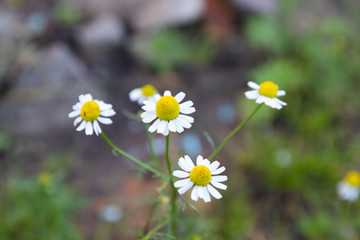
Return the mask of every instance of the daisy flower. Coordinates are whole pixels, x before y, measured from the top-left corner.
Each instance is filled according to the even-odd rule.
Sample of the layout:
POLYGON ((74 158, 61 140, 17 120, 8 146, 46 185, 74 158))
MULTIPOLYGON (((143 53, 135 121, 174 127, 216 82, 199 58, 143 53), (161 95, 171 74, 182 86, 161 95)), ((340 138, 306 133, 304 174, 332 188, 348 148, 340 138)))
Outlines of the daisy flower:
POLYGON ((144 85, 144 86, 140 88, 136 88, 131 91, 130 90, 129 96, 130 100, 134 102, 135 100, 140 105, 142 105, 144 100, 148 100, 154 97, 154 96, 157 92, 157 91, 154 86, 150 85, 144 85))
POLYGON ((340 198, 348 201, 353 202, 357 200, 359 196, 360 192, 360 176, 359 172, 355 171, 352 171, 348 172, 344 179, 337 185, 337 192, 340 198))
POLYGON ((102 131, 100 127, 99 122, 107 125, 112 123, 112 121, 109 117, 114 116, 115 112, 112 108, 112 104, 107 104, 102 101, 95 99, 94 100, 91 94, 79 95, 79 102, 72 106, 73 110, 68 116, 71 118, 75 118, 74 123, 74 127, 81 122, 81 124, 77 127, 76 131, 81 131, 85 129, 85 135, 92 135, 94 131, 96 135, 99 135, 102 131))
POLYGON ((144 101, 142 109, 146 111, 141 114, 142 120, 145 123, 149 123, 156 119, 156 121, 147 129, 151 132, 155 132, 160 133, 166 136, 169 134, 169 131, 174 132, 178 132, 180 133, 184 131, 184 128, 190 128, 194 120, 193 118, 183 114, 190 114, 195 112, 192 101, 187 101, 180 104, 180 102, 185 98, 185 93, 180 92, 174 97, 172 96, 170 91, 167 90, 162 97, 158 94, 154 95, 154 99, 144 101))
POLYGON ((248 85, 248 86, 255 90, 251 90, 244 93, 248 99, 256 99, 256 103, 260 104, 264 103, 272 108, 281 109, 282 107, 287 105, 288 104, 278 99, 277 97, 286 95, 286 92, 283 90, 279 90, 278 86, 274 83, 270 81, 266 81, 259 85, 254 82, 250 81, 249 80, 248 85))
POLYGON ((194 186, 191 195, 192 200, 196 201, 200 198, 204 200, 204 202, 211 202, 210 194, 217 199, 223 198, 222 196, 214 187, 224 190, 226 190, 227 186, 221 183, 227 180, 227 176, 223 175, 217 175, 226 170, 224 166, 218 168, 220 164, 217 160, 211 163, 208 159, 203 159, 203 157, 199 155, 196 160, 196 167, 188 155, 184 155, 186 156, 180 158, 178 162, 179 165, 182 170, 176 170, 173 172, 173 176, 184 179, 175 182, 174 185, 178 190, 179 194, 183 194, 194 186))

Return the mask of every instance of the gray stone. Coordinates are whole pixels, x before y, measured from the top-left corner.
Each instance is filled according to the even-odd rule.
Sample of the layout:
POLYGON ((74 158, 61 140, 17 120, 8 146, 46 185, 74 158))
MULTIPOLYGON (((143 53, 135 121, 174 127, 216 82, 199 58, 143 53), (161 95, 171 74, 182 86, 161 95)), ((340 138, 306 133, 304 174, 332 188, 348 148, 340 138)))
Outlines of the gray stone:
POLYGON ((114 47, 118 46, 122 41, 125 35, 125 28, 123 22, 118 18, 116 14, 112 13, 103 13, 95 18, 90 22, 80 28, 77 34, 77 38, 79 41, 84 51, 90 51, 94 52, 101 51, 105 51, 114 47))

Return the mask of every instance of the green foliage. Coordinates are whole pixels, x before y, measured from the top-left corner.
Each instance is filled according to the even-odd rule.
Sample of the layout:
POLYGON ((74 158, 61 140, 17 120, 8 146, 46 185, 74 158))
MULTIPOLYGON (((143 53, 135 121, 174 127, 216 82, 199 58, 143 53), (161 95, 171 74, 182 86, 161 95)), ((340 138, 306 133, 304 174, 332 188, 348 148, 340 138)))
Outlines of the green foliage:
POLYGON ((9 240, 21 240, 25 239, 30 240, 58 240, 67 239, 71 240, 82 239, 75 226, 72 219, 72 211, 79 206, 79 200, 63 182, 60 176, 44 172, 37 177, 29 178, 11 178, 3 191, 0 201, 0 215, 2 219, 0 226, 0 239, 9 240))
POLYGON ((55 7, 53 11, 54 17, 56 21, 57 22, 65 26, 72 26, 79 22, 81 18, 81 15, 79 11, 78 11, 73 7, 70 5, 60 4, 56 6, 55 7))
POLYGON ((215 49, 211 41, 203 35, 189 36, 182 32, 174 30, 161 30, 152 34, 150 38, 147 42, 139 43, 136 47, 139 52, 144 56, 150 66, 156 70, 162 72, 168 72, 174 70, 174 68, 184 65, 205 65, 211 62, 216 54, 215 49))
MULTIPOLYGON (((264 106, 249 124, 245 134, 244 147, 232 157, 238 160, 237 175, 241 174, 247 188, 249 203, 253 209, 257 209, 256 226, 261 226, 262 231, 277 239, 358 239, 360 234, 357 213, 360 204, 354 203, 349 207, 338 198, 335 187, 349 169, 360 170, 357 161, 359 154, 355 149, 359 142, 360 134, 352 129, 358 129, 359 107, 358 94, 360 90, 359 79, 360 79, 359 60, 360 39, 350 21, 338 18, 325 19, 309 31, 298 34, 280 20, 273 17, 249 19, 246 25, 247 38, 253 47, 268 55, 267 60, 252 71, 252 81, 259 83, 266 81, 273 81, 288 94, 280 98, 289 105, 279 111, 264 106)), ((245 111, 239 118, 243 118, 256 107, 253 101, 245 101, 242 95, 238 104, 245 111)), ((230 218, 238 219, 235 215, 230 218)))

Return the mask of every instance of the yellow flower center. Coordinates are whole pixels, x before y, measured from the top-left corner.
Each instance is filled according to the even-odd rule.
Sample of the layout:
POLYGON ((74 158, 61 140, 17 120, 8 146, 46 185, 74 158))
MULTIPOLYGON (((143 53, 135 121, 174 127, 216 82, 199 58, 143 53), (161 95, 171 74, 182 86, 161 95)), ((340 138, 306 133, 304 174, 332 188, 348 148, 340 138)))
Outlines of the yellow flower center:
POLYGON ((155 86, 149 85, 144 85, 142 88, 142 94, 146 97, 150 97, 155 95, 156 91, 157 90, 153 87, 155 86))
POLYGON ((174 119, 178 116, 180 112, 180 108, 179 104, 174 97, 170 96, 164 96, 160 98, 156 105, 156 114, 159 119, 169 121, 174 119))
POLYGON ((100 108, 98 104, 94 101, 89 101, 85 103, 84 103, 81 109, 81 116, 85 121, 89 121, 91 122, 97 119, 100 115, 100 108))
POLYGON ((277 93, 279 89, 278 89, 277 85, 270 81, 263 82, 265 83, 260 84, 259 94, 270 98, 274 98, 277 97, 277 93))
POLYGON ((357 186, 356 187, 360 186, 360 174, 358 172, 354 171, 350 171, 345 177, 346 182, 353 186, 357 186))
POLYGON ((211 172, 206 166, 200 165, 195 167, 194 167, 192 171, 190 173, 190 178, 193 183, 194 181, 194 184, 200 186, 204 186, 208 185, 211 179, 211 172))
POLYGON ((52 177, 49 173, 45 172, 44 172, 38 175, 38 182, 42 185, 49 185, 52 181, 52 177))

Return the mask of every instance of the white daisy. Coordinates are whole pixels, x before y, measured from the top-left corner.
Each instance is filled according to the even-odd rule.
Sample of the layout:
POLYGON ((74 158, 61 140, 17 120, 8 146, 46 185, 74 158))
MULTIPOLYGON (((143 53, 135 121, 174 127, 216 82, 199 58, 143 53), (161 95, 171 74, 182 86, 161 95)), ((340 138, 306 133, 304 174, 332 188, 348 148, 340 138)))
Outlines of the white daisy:
POLYGON ((340 198, 347 201, 353 202, 357 200, 359 196, 360 192, 360 174, 356 171, 350 171, 345 177, 337 186, 337 192, 340 198))
POLYGON ((217 160, 211 163, 208 159, 203 159, 203 157, 199 155, 196 160, 196 167, 188 155, 184 155, 186 156, 180 158, 178 162, 179 165, 182 170, 176 170, 173 172, 173 176, 184 179, 175 182, 174 185, 178 190, 179 194, 183 194, 195 185, 192 191, 191 196, 192 200, 196 201, 200 198, 204 200, 204 202, 211 202, 210 194, 217 199, 223 198, 222 196, 214 187, 224 190, 226 190, 227 186, 221 183, 227 180, 227 176, 223 175, 218 175, 225 170, 225 166, 218 168, 220 164, 217 160))
POLYGON ((260 104, 264 103, 272 108, 281 109, 282 107, 287 105, 288 104, 278 99, 277 97, 286 95, 286 92, 283 90, 279 90, 278 86, 274 83, 270 81, 266 81, 259 85, 254 82, 250 81, 249 80, 248 85, 248 86, 255 90, 251 90, 244 93, 248 99, 256 99, 256 103, 260 104))
POLYGON ((166 136, 169 134, 169 131, 174 132, 178 132, 180 133, 184 131, 184 128, 190 128, 194 120, 193 118, 183 114, 190 114, 195 112, 192 101, 187 101, 180 104, 180 102, 185 98, 185 93, 180 92, 174 97, 172 96, 170 91, 167 90, 162 97, 158 94, 154 95, 154 99, 144 101, 142 109, 146 111, 141 114, 142 120, 145 123, 149 123, 156 119, 156 121, 147 129, 151 132, 155 132, 160 133, 166 136))
POLYGON ((108 117, 114 116, 116 113, 112 108, 112 104, 107 104, 102 101, 95 99, 93 100, 92 94, 79 95, 79 102, 72 106, 73 110, 68 116, 71 118, 75 118, 74 123, 74 127, 81 122, 81 124, 77 127, 76 131, 81 131, 85 129, 85 135, 92 135, 94 131, 96 135, 99 135, 102 131, 98 122, 105 124, 111 124, 112 120, 108 117))
POLYGON ((129 97, 131 101, 138 101, 136 102, 140 105, 142 105, 144 100, 148 100, 154 97, 154 96, 157 92, 157 91, 154 86, 150 85, 144 85, 143 87, 134 89, 129 93, 129 97))

